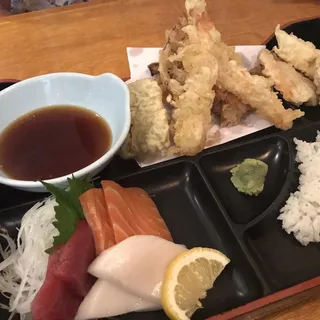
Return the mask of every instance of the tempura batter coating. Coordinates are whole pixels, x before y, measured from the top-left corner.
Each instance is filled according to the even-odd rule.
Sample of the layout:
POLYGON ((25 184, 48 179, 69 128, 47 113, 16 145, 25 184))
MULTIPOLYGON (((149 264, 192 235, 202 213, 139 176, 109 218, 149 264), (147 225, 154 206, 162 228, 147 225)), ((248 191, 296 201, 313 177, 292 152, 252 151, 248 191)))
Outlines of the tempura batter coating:
POLYGON ((290 64, 296 69, 300 71, 308 77, 313 80, 315 72, 317 68, 317 62, 320 58, 320 50, 316 49, 315 45, 311 42, 303 40, 299 38, 292 34, 289 34, 283 30, 281 30, 279 24, 276 28, 275 34, 278 43, 278 47, 274 47, 273 50, 280 58, 290 64))
MULTIPOLYGON (((317 89, 316 93, 320 96, 320 64, 320 59, 318 59, 316 65, 316 70, 314 76, 314 82, 317 89)), ((319 96, 319 101, 320 99, 320 98, 319 96)))
POLYGON ((141 79, 129 84, 131 112, 131 130, 125 142, 120 151, 120 156, 124 158, 135 158, 143 160, 145 157, 149 156, 165 154, 166 150, 170 145, 169 128, 168 117, 167 112, 162 103, 162 92, 156 81, 152 79, 141 79))
POLYGON ((241 123, 241 120, 253 110, 249 105, 245 104, 236 97, 236 96, 229 92, 221 89, 222 88, 215 87, 215 93, 216 93, 214 102, 213 107, 213 113, 220 117, 220 127, 230 127, 235 126, 241 123))
POLYGON ((268 50, 264 49, 260 53, 258 58, 263 67, 262 74, 267 77, 273 80, 275 87, 278 91, 282 93, 283 97, 286 101, 290 102, 298 106, 305 104, 308 106, 314 106, 318 105, 318 101, 316 93, 316 88, 313 82, 299 73, 289 64, 283 61, 278 58, 268 50))
POLYGON ((240 99, 244 103, 249 105, 259 113, 263 117, 271 122, 279 129, 286 130, 291 128, 295 119, 304 115, 303 111, 297 110, 285 109, 281 101, 272 89, 273 82, 259 75, 251 75, 244 67, 239 65, 236 61, 231 60, 231 61, 219 65, 219 79, 218 83, 223 89, 232 93, 240 99))
POLYGON ((206 136, 211 120, 211 109, 214 98, 214 94, 213 87, 216 82, 218 74, 218 67, 214 52, 214 43, 220 39, 220 34, 214 29, 212 24, 207 18, 205 10, 206 4, 204 0, 186 0, 185 4, 186 10, 186 17, 182 18, 179 22, 171 31, 167 33, 167 43, 160 54, 159 69, 161 86, 168 96, 167 100, 172 106, 171 132, 173 137, 174 146, 170 148, 170 153, 182 155, 192 155, 196 154, 204 149, 206 140, 206 136))
POLYGON ((218 75, 217 86, 223 90, 233 94, 235 96, 243 103, 256 110, 262 117, 271 122, 279 129, 286 130, 291 128, 295 119, 304 115, 304 113, 299 110, 286 110, 277 95, 272 89, 273 81, 262 76, 258 75, 253 75, 238 61, 229 55, 226 49, 226 45, 221 42, 216 45, 215 55, 218 61, 218 75))

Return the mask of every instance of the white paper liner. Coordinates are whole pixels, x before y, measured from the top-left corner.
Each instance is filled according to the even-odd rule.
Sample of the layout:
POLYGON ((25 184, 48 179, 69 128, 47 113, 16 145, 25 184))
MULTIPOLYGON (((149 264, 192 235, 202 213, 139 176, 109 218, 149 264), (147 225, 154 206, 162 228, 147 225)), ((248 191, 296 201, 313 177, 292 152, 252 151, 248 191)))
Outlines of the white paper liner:
MULTIPOLYGON (((210 128, 207 136, 210 136, 210 132, 216 132, 218 128, 220 132, 220 141, 216 142, 213 144, 209 142, 206 144, 206 148, 222 144, 273 126, 273 124, 265 120, 257 114, 254 113, 249 115, 244 119, 243 124, 226 128, 220 128, 218 124, 212 123, 212 127, 210 128)), ((127 53, 130 71, 130 78, 129 82, 144 78, 150 78, 151 76, 148 65, 159 60, 159 50, 162 48, 131 48, 127 48, 127 53)), ((266 47, 258 44, 257 46, 249 45, 251 46, 236 46, 236 52, 242 55, 244 65, 248 69, 255 67, 257 63, 257 57, 260 51, 266 47)), ((152 160, 137 161, 140 167, 144 167, 169 160, 179 156, 171 156, 169 157, 160 157, 152 160)))

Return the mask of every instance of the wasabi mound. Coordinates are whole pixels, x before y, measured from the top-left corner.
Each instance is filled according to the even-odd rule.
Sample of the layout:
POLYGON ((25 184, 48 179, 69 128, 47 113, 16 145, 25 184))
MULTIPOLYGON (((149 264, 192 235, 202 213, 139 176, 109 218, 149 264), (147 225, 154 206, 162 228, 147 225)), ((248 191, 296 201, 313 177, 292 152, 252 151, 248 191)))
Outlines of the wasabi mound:
POLYGON ((242 163, 231 169, 231 175, 232 173, 231 181, 236 189, 240 192, 244 193, 251 196, 255 195, 256 196, 260 194, 263 191, 264 187, 265 178, 267 174, 268 170, 268 165, 260 160, 252 159, 245 159, 242 163))

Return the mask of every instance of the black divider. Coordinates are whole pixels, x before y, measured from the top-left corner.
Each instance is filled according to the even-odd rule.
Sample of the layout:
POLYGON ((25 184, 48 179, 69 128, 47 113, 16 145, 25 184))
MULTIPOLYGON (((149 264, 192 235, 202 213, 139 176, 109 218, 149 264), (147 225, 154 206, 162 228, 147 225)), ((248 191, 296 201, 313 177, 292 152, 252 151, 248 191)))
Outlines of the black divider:
POLYGON ((320 123, 312 123, 303 128, 299 127, 284 133, 289 139, 290 155, 292 159, 292 164, 286 183, 278 197, 274 206, 266 211, 261 217, 256 219, 249 224, 244 234, 244 240, 249 250, 250 254, 256 262, 271 286, 276 288, 277 291, 310 279, 320 275, 320 243, 312 243, 307 246, 301 245, 292 235, 288 235, 282 228, 282 223, 276 218, 280 215, 280 210, 284 205, 290 194, 296 191, 299 185, 300 172, 298 169, 298 164, 295 160, 296 155, 295 144, 293 140, 295 138, 309 142, 314 142, 320 127, 320 123))
POLYGON ((263 140, 236 146, 222 152, 214 152, 201 158, 200 165, 203 169, 212 187, 218 196, 230 217, 236 224, 246 224, 261 214, 274 202, 286 180, 290 164, 289 148, 287 140, 279 136, 275 136, 263 140), (263 192, 258 196, 251 196, 241 193, 235 188, 230 179, 231 175, 230 170, 247 158, 257 159, 265 162, 268 166, 268 173, 266 178, 263 192))
POLYGON ((232 260, 224 272, 224 276, 215 284, 214 289, 209 292, 206 301, 207 308, 198 312, 200 319, 232 308, 232 304, 238 306, 263 296, 263 288, 255 272, 246 257, 219 207, 212 196, 195 164, 189 161, 183 161, 130 176, 117 181, 124 186, 137 186, 143 188, 152 196, 176 243, 183 243, 189 248, 200 246, 212 247, 224 253, 232 260))
POLYGON ((314 142, 316 139, 317 135, 317 131, 320 131, 320 122, 316 123, 312 123, 307 126, 303 128, 299 128, 299 129, 286 132, 286 134, 292 146, 293 150, 294 158, 295 156, 295 144, 293 140, 295 138, 308 142, 314 142))
POLYGON ((282 230, 280 221, 277 221, 277 213, 268 216, 247 230, 244 237, 248 247, 263 272, 268 278, 268 282, 278 290, 280 290, 310 279, 319 275, 320 265, 320 248, 319 244, 310 244, 306 247, 302 246, 297 240, 287 234, 282 230))

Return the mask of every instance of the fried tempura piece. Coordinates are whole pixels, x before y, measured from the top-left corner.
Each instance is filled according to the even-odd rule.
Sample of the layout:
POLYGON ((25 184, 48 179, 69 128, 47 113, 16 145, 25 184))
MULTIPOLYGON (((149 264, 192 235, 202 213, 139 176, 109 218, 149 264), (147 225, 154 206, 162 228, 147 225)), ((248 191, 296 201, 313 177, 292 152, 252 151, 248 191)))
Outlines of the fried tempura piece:
POLYGON ((220 34, 212 24, 211 32, 220 35, 215 38, 213 53, 218 62, 218 72, 217 87, 221 88, 224 91, 231 93, 239 99, 242 103, 247 105, 256 110, 261 116, 270 121, 277 127, 283 130, 291 128, 295 119, 304 115, 304 113, 299 110, 286 110, 283 105, 280 99, 278 99, 277 94, 272 90, 273 82, 260 75, 251 75, 239 61, 235 53, 225 44, 221 40, 220 34))
POLYGON ((319 103, 320 101, 320 59, 317 59, 316 65, 316 69, 314 75, 314 83, 316 87, 316 92, 319 96, 319 103))
POLYGON ((316 88, 313 82, 299 73, 290 65, 283 61, 278 58, 268 50, 264 48, 261 52, 258 57, 259 61, 263 67, 262 72, 263 75, 273 80, 275 88, 282 94, 284 99, 289 102, 293 103, 294 105, 299 106, 305 103, 308 106, 315 106, 319 103, 316 94, 316 88))
POLYGON ((155 76, 159 74, 159 63, 157 62, 155 62, 150 64, 149 63, 148 68, 151 74, 151 76, 155 76))
POLYGON ((162 92, 156 81, 151 79, 141 79, 129 84, 128 85, 130 92, 131 116, 131 127, 130 132, 125 142, 120 151, 120 156, 126 159, 131 158, 143 159, 148 156, 165 153, 167 148, 170 146, 169 129, 168 117, 167 112, 162 103, 162 92))
POLYGON ((316 49, 313 43, 301 39, 292 34, 289 34, 283 30, 281 30, 279 24, 276 28, 275 34, 278 43, 278 47, 274 47, 273 50, 280 58, 288 63, 311 79, 313 80, 317 67, 316 68, 317 62, 320 58, 320 50, 316 49))
POLYGON ((249 114, 253 109, 249 105, 245 104, 239 100, 236 96, 229 92, 223 90, 215 86, 215 98, 213 106, 213 113, 220 117, 220 127, 229 127, 234 126, 240 124, 245 115, 249 114))
POLYGON ((257 64, 256 66, 249 70, 249 73, 252 75, 262 75, 262 68, 261 64, 257 64))
MULTIPOLYGON (((253 110, 250 106, 242 102, 234 95, 217 87, 214 87, 215 97, 212 112, 220 118, 220 127, 229 127, 234 126, 240 124, 242 119, 253 110)), ((159 63, 151 63, 148 67, 153 77, 159 75, 159 63)), ((250 71, 251 74, 261 74, 261 65, 259 65, 250 71)), ((219 140, 215 136, 214 141, 216 142, 219 140)), ((208 144, 208 135, 206 144, 208 144)))
POLYGON ((280 99, 278 99, 277 95, 272 89, 273 83, 271 80, 258 75, 251 75, 244 67, 239 65, 236 61, 231 60, 231 61, 219 65, 219 76, 218 83, 223 89, 232 93, 240 99, 244 103, 249 105, 259 113, 263 117, 270 121, 279 129, 286 130, 291 128, 295 119, 304 115, 303 111, 297 110, 285 109, 280 99))
POLYGON ((216 82, 218 74, 218 65, 214 53, 214 45, 220 38, 220 33, 216 31, 212 24, 207 18, 205 9, 206 5, 205 0, 185 0, 186 14, 171 31, 167 32, 167 42, 164 48, 160 53, 159 68, 161 86, 167 94, 167 100, 173 107, 172 113, 171 130, 175 146, 170 148, 169 153, 183 155, 193 155, 203 150, 205 146, 207 132, 211 121, 211 109, 214 98, 214 93, 213 88, 216 82))

